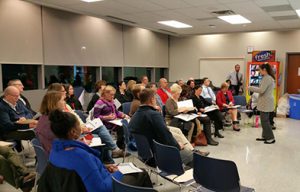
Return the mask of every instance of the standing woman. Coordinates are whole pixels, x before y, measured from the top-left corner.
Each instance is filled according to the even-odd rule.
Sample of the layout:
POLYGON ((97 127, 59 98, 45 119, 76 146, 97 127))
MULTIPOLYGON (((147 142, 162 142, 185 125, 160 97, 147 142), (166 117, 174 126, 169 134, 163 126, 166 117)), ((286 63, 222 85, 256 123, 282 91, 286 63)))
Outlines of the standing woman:
POLYGON ((262 128, 262 137, 255 140, 260 141, 264 141, 265 144, 271 144, 275 143, 275 139, 269 119, 270 114, 274 111, 274 95, 273 97, 274 83, 275 77, 271 66, 267 63, 265 64, 260 65, 259 69, 260 73, 263 77, 259 87, 250 86, 248 87, 249 91, 255 92, 259 93, 257 108, 260 112, 260 116, 262 128))

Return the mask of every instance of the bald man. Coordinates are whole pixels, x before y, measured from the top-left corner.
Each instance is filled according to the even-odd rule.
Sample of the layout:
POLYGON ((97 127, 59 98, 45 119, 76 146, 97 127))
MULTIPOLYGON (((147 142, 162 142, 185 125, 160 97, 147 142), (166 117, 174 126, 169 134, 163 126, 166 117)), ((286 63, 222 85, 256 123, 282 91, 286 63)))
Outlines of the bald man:
MULTIPOLYGON (((36 128, 37 121, 33 120, 29 123, 25 121, 25 120, 34 118, 31 113, 19 99, 20 95, 20 91, 16 87, 12 86, 8 86, 4 91, 4 96, 0 100, 0 135, 2 139, 7 140, 12 139, 17 141, 24 140, 29 140, 34 139, 35 135, 33 131, 17 131, 21 129, 24 130, 31 128, 36 128)), ((20 145, 17 147, 18 151, 22 150, 20 145)))
POLYGON ((19 90, 20 94, 20 98, 19 98, 27 108, 32 114, 33 116, 36 115, 36 112, 32 109, 30 104, 27 98, 23 95, 22 94, 24 90, 24 87, 22 82, 20 81, 22 80, 17 79, 13 79, 8 82, 8 86, 13 86, 17 88, 19 90))
POLYGON ((165 104, 168 98, 171 97, 170 88, 169 90, 168 83, 167 79, 163 78, 162 77, 159 81, 159 85, 160 87, 157 91, 157 93, 160 97, 162 101, 163 104, 165 104))

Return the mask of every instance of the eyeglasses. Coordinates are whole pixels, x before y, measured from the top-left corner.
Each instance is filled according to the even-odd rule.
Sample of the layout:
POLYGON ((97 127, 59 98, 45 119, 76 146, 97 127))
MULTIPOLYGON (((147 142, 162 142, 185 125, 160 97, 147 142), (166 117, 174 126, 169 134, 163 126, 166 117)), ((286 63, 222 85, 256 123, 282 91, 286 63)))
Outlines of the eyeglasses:
POLYGON ((14 84, 12 85, 19 86, 23 86, 23 84, 14 84))

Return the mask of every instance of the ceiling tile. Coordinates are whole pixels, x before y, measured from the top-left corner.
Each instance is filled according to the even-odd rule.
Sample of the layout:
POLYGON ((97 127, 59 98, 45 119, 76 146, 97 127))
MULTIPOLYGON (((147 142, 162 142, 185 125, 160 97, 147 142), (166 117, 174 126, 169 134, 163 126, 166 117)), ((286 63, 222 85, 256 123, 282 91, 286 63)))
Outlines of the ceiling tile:
POLYGON ((182 8, 191 7, 191 5, 181 0, 147 0, 149 1, 163 7, 167 9, 173 9, 182 8))
POLYGON ((286 11, 293 10, 293 8, 289 5, 278 5, 274 6, 267 6, 261 7, 264 11, 268 12, 281 11, 286 11))
POLYGON ((295 11, 293 10, 291 11, 280 11, 272 12, 268 13, 269 15, 273 17, 276 16, 292 16, 297 15, 295 11))
POLYGON ((288 5, 289 4, 288 0, 254 0, 255 3, 261 7, 268 6, 284 5, 288 5))
POLYGON ((114 0, 117 2, 121 4, 124 4, 128 6, 132 7, 136 9, 140 9, 142 11, 150 11, 163 10, 164 8, 147 0, 114 0))

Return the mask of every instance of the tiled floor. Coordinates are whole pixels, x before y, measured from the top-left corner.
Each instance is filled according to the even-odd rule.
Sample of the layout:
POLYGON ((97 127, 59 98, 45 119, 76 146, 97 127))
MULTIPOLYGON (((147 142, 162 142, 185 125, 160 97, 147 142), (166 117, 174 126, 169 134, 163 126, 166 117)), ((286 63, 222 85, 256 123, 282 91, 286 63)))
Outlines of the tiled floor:
MULTIPOLYGON (((276 139, 276 143, 272 145, 268 145, 255 141, 255 138, 260 136, 261 132, 261 128, 253 128, 249 126, 243 126, 241 132, 235 132, 228 128, 222 133, 225 137, 224 139, 216 139, 220 141, 220 145, 215 147, 215 146, 202 147, 199 149, 203 150, 210 151, 210 156, 216 158, 232 160, 237 164, 242 185, 252 187, 258 192, 295 192, 300 191, 300 139, 300 121, 289 119, 277 118, 276 121, 277 129, 274 131, 276 139)), ((166 184, 163 186, 156 187, 157 190, 162 191, 178 191, 178 187, 160 179, 159 181, 166 184)), ((5 184, 0 186, 0 192, 13 192, 18 191, 5 184)), ((188 191, 188 189, 184 189, 183 191, 188 191)), ((139 161, 135 160, 136 164, 139 161)))

